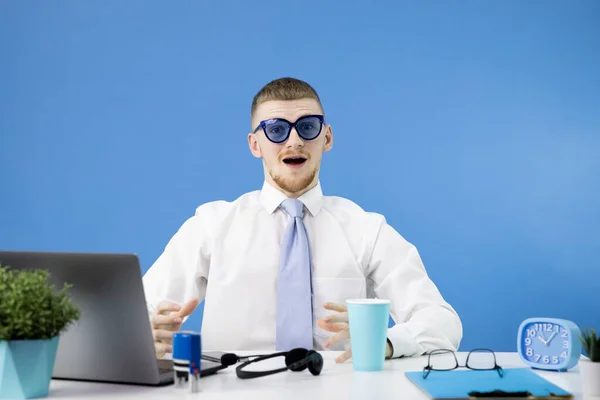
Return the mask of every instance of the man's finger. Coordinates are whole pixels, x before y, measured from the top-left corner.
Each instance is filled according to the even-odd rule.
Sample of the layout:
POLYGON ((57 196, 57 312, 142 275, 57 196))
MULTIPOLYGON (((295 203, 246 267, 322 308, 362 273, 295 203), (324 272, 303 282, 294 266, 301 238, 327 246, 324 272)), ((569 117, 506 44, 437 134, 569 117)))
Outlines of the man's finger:
POLYGON ((338 312, 340 313, 330 315, 325 318, 325 322, 332 323, 341 322, 345 322, 346 324, 349 320, 348 319, 348 313, 346 312, 338 312))
POLYGON ((178 316, 170 316, 157 314, 152 317, 152 322, 154 327, 157 327, 161 325, 176 325, 181 323, 182 322, 182 318, 178 316))
POLYGON ((336 303, 328 302, 323 305, 323 306, 325 309, 339 312, 346 312, 347 310, 346 306, 342 304, 336 303))
POLYGON ((175 332, 163 329, 154 329, 153 331, 153 335, 155 342, 161 341, 159 342, 169 344, 172 342, 173 334, 175 332))
POLYGON ((158 358, 162 357, 165 353, 172 353, 172 345, 163 343, 155 343, 155 350, 158 358))
POLYGON ((163 314, 167 312, 168 311, 173 311, 175 312, 180 310, 181 308, 178 304, 168 301, 162 301, 157 305, 156 312, 158 314, 163 314))
POLYGON ((344 353, 337 357, 336 358, 336 363, 342 363, 351 358, 352 353, 352 349, 351 348, 347 350, 344 353))
POLYGON ((326 319, 321 319, 316 321, 319 327, 330 332, 340 332, 348 327, 348 324, 344 323, 328 323, 326 319))
POLYGON ((349 339, 349 327, 345 327, 347 328, 331 337, 324 343, 324 347, 329 347, 336 343, 337 343, 343 340, 349 339))
POLYGON ((183 305, 179 311, 174 315, 176 315, 180 317, 185 317, 190 315, 195 309, 198 306, 199 302, 197 298, 194 298, 183 305))

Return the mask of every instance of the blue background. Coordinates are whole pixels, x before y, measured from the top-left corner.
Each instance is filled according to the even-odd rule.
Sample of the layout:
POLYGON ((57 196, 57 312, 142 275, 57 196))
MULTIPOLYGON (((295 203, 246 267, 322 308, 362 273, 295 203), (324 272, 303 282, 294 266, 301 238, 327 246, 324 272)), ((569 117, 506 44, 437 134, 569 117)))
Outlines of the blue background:
MULTIPOLYGON (((218 199, 232 200, 245 192, 260 188, 263 177, 261 163, 250 155, 246 142, 251 99, 263 84, 282 75, 305 79, 319 91, 335 136, 334 150, 325 155, 321 179, 326 194, 348 197, 367 210, 383 213, 391 224, 418 248, 432 278, 463 319, 465 332, 461 350, 484 346, 503 351, 515 351, 518 324, 527 317, 544 315, 571 319, 582 327, 599 326, 600 261, 600 3, 596 1, 400 2, 349 2, 329 1, 282 2, 264 1, 176 2, 0 1, 0 249, 138 252, 145 272, 159 255, 172 235, 199 204, 218 199)), ((199 328, 201 309, 190 320, 186 327, 199 328)))

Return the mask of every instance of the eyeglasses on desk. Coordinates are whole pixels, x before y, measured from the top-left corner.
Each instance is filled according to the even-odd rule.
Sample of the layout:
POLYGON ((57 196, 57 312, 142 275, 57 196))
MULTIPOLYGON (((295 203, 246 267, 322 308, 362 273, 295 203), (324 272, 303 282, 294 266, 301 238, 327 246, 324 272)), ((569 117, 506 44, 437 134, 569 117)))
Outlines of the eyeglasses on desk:
POLYGON ((492 370, 496 370, 501 378, 505 371, 497 364, 495 353, 489 349, 475 349, 470 351, 467 356, 465 365, 460 365, 454 351, 447 349, 438 349, 429 353, 427 366, 423 370, 423 379, 426 379, 432 371, 441 371, 439 372, 454 370, 463 367, 473 370, 485 371, 492 370))

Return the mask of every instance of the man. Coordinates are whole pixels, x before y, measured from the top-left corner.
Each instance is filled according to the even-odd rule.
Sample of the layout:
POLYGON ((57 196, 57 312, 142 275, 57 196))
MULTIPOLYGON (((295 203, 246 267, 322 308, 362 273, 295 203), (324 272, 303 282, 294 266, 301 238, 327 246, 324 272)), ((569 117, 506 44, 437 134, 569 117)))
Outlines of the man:
POLYGON ((202 327, 203 348, 214 350, 288 350, 295 347, 346 350, 336 360, 341 363, 351 357, 345 299, 373 297, 391 300, 391 313, 396 325, 388 330, 386 358, 419 355, 437 348, 457 349, 462 336, 462 324, 454 309, 444 300, 425 270, 417 250, 390 226, 382 215, 366 212, 347 199, 322 195, 319 177, 322 155, 333 146, 332 127, 327 124, 320 98, 310 85, 297 79, 283 78, 270 82, 257 93, 251 106, 251 130, 247 138, 251 154, 263 161, 264 183, 261 190, 244 194, 233 202, 215 201, 200 205, 170 240, 160 257, 144 276, 145 291, 150 306, 157 357, 170 353, 172 335, 203 298, 205 303, 202 327))

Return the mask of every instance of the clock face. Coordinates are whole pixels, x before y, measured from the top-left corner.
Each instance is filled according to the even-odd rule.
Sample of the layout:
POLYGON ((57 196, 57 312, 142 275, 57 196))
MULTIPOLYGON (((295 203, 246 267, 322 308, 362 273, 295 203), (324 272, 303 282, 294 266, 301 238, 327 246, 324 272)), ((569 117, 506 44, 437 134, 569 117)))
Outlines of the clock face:
POLYGON ((546 367, 552 367, 561 365, 568 361, 571 356, 571 346, 572 340, 570 330, 559 324, 544 321, 528 323, 523 327, 521 349, 522 356, 530 362, 546 367))

